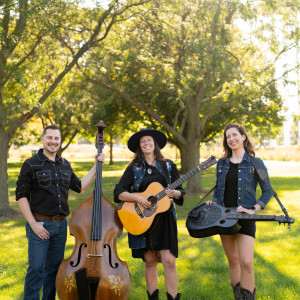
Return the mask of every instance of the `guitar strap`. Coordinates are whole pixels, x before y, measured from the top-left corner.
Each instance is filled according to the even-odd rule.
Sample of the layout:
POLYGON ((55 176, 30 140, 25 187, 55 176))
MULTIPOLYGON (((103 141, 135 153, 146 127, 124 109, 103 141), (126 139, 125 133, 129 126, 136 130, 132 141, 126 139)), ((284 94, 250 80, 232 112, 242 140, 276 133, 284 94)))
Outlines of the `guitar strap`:
POLYGON ((172 183, 168 181, 170 181, 169 179, 169 175, 166 162, 165 160, 161 161, 160 160, 164 174, 165 179, 167 183, 167 184, 171 184, 172 183))
POLYGON ((274 191, 272 187, 268 176, 266 172, 261 164, 257 158, 255 157, 250 156, 250 159, 253 165, 257 172, 259 177, 268 185, 271 191, 273 196, 274 196, 282 210, 285 215, 286 218, 289 218, 289 216, 285 208, 282 204, 278 197, 276 192, 274 191))
POLYGON ((194 208, 196 208, 201 205, 208 195, 210 195, 213 190, 217 187, 217 184, 211 188, 203 197, 194 208))
POLYGON ((211 193, 217 186, 217 184, 211 188, 204 196, 200 201, 199 204, 203 202, 206 198, 207 196, 211 194, 211 193))

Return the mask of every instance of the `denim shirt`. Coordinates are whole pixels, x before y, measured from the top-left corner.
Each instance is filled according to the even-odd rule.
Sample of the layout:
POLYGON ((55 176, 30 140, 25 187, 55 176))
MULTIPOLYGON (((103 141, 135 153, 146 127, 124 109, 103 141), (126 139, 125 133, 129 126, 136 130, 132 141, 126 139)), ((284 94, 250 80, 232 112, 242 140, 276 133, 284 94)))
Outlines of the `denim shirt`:
MULTIPOLYGON (((264 209, 266 205, 272 197, 272 192, 269 187, 267 183, 261 180, 256 171, 250 159, 249 153, 245 152, 243 159, 238 168, 238 205, 248 209, 252 208, 254 204, 258 204, 264 209), (258 182, 261 188, 262 192, 261 197, 256 201, 256 189, 258 182)), ((224 159, 219 159, 217 164, 216 175, 217 178, 216 181, 217 186, 214 192, 213 201, 217 202, 218 205, 224 206, 223 197, 224 199, 225 182, 226 176, 228 172, 230 164, 229 161, 229 157, 224 159)), ((257 158, 261 164, 267 173, 267 169, 262 160, 257 158)), ((268 176, 268 181, 270 181, 268 176)))
MULTIPOLYGON (((144 176, 146 172, 146 168, 145 161, 143 161, 141 167, 133 166, 134 179, 132 192, 137 192, 144 176)), ((130 249, 137 249, 146 248, 146 239, 145 234, 137 235, 133 235, 129 233, 128 234, 128 241, 130 249)), ((156 163, 156 167, 159 172, 164 176, 163 168, 162 168, 161 164, 157 159, 156 163)), ((171 165, 166 158, 169 179, 169 183, 171 183, 171 165)), ((173 212, 175 219, 177 219, 175 206, 174 204, 173 212)))

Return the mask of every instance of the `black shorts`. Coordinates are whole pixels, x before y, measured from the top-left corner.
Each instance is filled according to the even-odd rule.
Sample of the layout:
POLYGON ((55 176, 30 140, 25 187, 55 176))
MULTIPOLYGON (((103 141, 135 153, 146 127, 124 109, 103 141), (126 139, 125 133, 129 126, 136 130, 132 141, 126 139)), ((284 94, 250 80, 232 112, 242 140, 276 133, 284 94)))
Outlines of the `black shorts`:
POLYGON ((256 225, 255 221, 243 220, 239 220, 238 223, 241 227, 238 232, 238 233, 250 236, 254 238, 255 238, 256 229, 256 225))

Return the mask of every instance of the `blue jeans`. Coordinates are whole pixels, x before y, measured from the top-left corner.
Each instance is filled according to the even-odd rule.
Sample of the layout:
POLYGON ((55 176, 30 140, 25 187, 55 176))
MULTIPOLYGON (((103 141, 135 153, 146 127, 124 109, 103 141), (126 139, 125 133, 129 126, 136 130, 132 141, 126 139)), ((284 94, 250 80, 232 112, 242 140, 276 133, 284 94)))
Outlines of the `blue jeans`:
POLYGON ((43 300, 54 300, 56 291, 55 288, 55 282, 57 271, 62 260, 63 260, 66 240, 67 236, 67 220, 65 219, 56 222, 35 218, 37 222, 44 222, 44 228, 49 232, 50 236, 47 240, 40 239, 32 230, 28 223, 26 225, 26 234, 28 241, 28 267, 25 279, 24 296, 24 300, 39 300, 39 294, 42 284, 43 286, 43 300))

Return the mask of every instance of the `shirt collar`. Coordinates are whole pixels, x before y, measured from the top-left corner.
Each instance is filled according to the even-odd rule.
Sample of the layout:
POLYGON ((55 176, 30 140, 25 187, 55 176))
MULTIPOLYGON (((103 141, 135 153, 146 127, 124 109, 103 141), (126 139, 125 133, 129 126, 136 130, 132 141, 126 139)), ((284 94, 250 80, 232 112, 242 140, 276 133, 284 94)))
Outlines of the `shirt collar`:
POLYGON ((245 153, 243 159, 245 161, 250 162, 250 158, 249 154, 245 151, 245 153))
MULTIPOLYGON (((51 161, 44 155, 43 150, 44 149, 39 149, 38 154, 37 154, 40 161, 48 161, 46 160, 51 161)), ((57 154, 56 153, 55 162, 61 163, 62 162, 62 158, 57 154)))
MULTIPOLYGON (((250 162, 250 158, 249 154, 245 151, 242 161, 250 162)), ((229 157, 228 157, 224 159, 229 166, 230 158, 229 157)))

